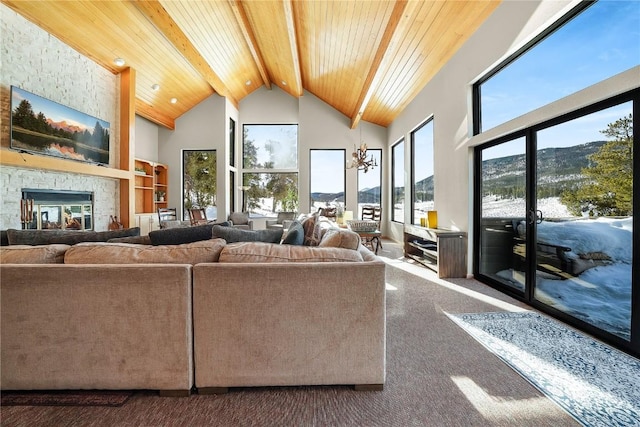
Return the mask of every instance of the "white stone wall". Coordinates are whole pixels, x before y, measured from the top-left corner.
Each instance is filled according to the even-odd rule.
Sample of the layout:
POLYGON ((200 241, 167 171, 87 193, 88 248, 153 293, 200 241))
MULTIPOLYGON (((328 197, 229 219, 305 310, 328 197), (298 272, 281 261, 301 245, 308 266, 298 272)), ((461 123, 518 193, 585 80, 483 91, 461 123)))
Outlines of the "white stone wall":
MULTIPOLYGON (((1 103, 0 128, 2 149, 8 149, 10 142, 10 86, 13 85, 69 107, 109 122, 111 139, 110 167, 115 167, 117 163, 119 124, 119 81, 118 77, 22 17, 4 5, 0 5, 0 37, 2 44, 0 55, 0 83, 1 103)), ((93 191, 95 196, 95 230, 107 230, 109 215, 119 212, 119 182, 113 179, 65 173, 0 166, 0 229, 20 227, 19 204, 22 188, 61 189, 79 191, 93 191)))

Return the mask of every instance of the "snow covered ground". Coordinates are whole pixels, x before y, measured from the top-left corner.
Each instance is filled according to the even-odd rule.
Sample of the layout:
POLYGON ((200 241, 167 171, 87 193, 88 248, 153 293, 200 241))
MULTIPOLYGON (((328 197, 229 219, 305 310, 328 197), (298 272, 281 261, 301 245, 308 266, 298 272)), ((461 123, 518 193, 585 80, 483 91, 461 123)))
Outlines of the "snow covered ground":
MULTIPOLYGON (((587 269, 574 278, 564 279, 538 271, 535 293, 536 299, 573 316, 626 339, 630 338, 632 268, 632 240, 633 234, 632 217, 622 218, 603 218, 594 219, 582 218, 559 221, 543 221, 537 226, 538 241, 569 247, 573 250, 566 255, 575 259, 588 254, 605 254, 610 260, 604 265, 587 269)), ((524 211, 523 202, 511 201, 507 202, 503 200, 501 205, 500 201, 495 201, 491 207, 491 212, 497 217, 522 216, 524 211)), ((565 207, 559 204, 558 200, 549 199, 538 205, 545 218, 570 218, 569 214, 565 207)), ((524 289, 524 273, 520 271, 505 270, 496 274, 516 288, 524 289)))

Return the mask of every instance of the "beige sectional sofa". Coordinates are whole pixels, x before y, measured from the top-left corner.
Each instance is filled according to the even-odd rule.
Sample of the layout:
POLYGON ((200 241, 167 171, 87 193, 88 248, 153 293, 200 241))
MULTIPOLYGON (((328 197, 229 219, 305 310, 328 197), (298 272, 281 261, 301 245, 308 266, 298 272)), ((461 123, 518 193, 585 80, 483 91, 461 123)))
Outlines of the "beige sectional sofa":
POLYGON ((0 250, 1 360, 1 390, 60 389, 156 389, 167 395, 188 395, 194 386, 203 392, 218 392, 237 386, 348 384, 380 389, 385 380, 385 263, 359 244, 356 250, 342 247, 305 247, 256 242, 227 244, 224 240, 216 238, 187 244, 155 246, 123 243, 80 243, 75 245, 9 246, 0 250))

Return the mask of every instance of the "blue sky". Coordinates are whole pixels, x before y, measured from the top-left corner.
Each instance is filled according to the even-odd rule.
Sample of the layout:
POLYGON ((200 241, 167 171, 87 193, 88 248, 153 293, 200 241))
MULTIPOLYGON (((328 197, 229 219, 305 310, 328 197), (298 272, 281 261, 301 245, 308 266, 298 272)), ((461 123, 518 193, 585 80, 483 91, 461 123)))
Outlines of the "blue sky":
POLYGON ((92 132, 95 127, 96 121, 99 121, 103 128, 109 129, 109 123, 105 121, 80 112, 52 101, 26 91, 14 86, 12 88, 12 110, 25 98, 30 102, 33 111, 36 117, 40 111, 48 118, 56 122, 66 121, 67 123, 79 126, 92 132))
MULTIPOLYGON (((482 113, 483 131, 502 123, 606 79, 640 64, 640 0, 599 0, 536 46, 482 85, 482 113)), ((563 125, 563 134, 557 133, 559 147, 603 139, 599 131, 603 129, 601 120, 583 121, 575 121, 575 126, 563 125)), ((615 117, 612 110, 611 122, 622 116, 615 117)))

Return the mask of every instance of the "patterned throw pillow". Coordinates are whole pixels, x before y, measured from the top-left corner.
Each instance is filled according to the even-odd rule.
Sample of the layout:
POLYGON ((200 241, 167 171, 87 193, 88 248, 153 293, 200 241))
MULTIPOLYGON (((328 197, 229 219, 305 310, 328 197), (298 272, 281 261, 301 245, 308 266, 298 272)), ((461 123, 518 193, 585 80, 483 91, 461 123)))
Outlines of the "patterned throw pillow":
POLYGON ((318 213, 314 213, 314 214, 305 219, 302 223, 302 225, 304 232, 304 240, 303 244, 306 246, 316 246, 318 242, 314 241, 314 232, 316 224, 318 220, 318 213))

